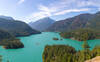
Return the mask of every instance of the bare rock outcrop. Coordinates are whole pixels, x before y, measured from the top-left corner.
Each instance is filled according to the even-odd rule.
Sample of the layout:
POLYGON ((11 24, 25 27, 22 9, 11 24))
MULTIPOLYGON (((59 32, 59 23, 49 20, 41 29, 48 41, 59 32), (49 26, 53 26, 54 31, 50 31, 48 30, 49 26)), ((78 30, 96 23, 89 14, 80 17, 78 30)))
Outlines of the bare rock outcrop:
POLYGON ((94 58, 86 61, 84 62, 100 62, 100 56, 98 56, 94 58))

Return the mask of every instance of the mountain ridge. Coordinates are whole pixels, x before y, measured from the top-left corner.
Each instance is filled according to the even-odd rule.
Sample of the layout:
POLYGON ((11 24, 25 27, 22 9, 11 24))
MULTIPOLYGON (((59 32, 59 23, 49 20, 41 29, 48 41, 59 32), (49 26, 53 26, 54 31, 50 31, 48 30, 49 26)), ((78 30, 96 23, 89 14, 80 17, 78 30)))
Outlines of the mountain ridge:
POLYGON ((55 21, 52 19, 48 17, 45 17, 45 18, 37 20, 36 22, 30 22, 29 25, 34 29, 38 30, 39 31, 43 31, 53 24, 55 21))
MULTIPOLYGON (((14 35, 18 37, 19 36, 25 36, 33 34, 37 34, 40 33, 40 32, 33 29, 27 24, 24 22, 16 20, 13 20, 5 19, 6 17, 5 15, 5 18, 0 18, 0 29, 1 29, 5 30, 14 35)), ((3 17, 4 17, 4 16, 3 15, 3 17)))
MULTIPOLYGON (((73 30, 80 29, 81 28, 87 28, 87 27, 86 27, 87 23, 92 22, 90 21, 98 16, 99 16, 100 16, 100 12, 96 12, 98 13, 92 14, 88 13, 82 14, 69 18, 63 20, 57 21, 54 23, 44 31, 49 31, 56 32, 54 31, 58 32, 61 32, 73 30)), ((88 29, 89 28, 90 28, 89 26, 88 29)), ((98 18, 99 18, 100 17, 98 17, 98 18)), ((95 20, 94 19, 94 21, 95 21, 95 20)), ((94 24, 95 24, 95 23, 94 22, 94 24)))

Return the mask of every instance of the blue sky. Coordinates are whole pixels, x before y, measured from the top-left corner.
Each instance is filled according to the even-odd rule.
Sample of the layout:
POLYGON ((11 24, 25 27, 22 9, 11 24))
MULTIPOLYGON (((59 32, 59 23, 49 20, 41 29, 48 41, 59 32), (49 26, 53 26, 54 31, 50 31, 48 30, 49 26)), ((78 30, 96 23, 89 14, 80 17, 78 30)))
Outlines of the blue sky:
POLYGON ((35 21, 42 18, 46 17, 50 17, 55 20, 60 20, 70 17, 72 17, 79 14, 84 13, 94 13, 98 11, 100 11, 100 0, 0 0, 0 15, 10 16, 14 18, 14 19, 21 20, 25 22, 35 21))

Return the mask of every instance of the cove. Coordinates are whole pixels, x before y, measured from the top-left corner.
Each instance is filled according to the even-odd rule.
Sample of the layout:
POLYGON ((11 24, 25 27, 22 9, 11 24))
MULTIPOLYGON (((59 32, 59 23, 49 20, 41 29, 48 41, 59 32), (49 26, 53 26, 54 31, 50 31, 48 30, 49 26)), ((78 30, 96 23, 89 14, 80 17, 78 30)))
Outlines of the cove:
MULTIPOLYGON (((4 56, 3 57, 3 62, 7 62, 8 59, 10 62, 42 62, 42 54, 45 46, 48 45, 69 45, 73 47, 77 50, 82 50, 82 47, 81 46, 83 42, 81 42, 74 40, 69 39, 57 40, 53 40, 54 37, 61 39, 60 35, 58 34, 60 33, 50 32, 43 32, 40 34, 38 34, 25 37, 19 37, 19 38, 22 42, 24 44, 25 48, 19 49, 10 49, 6 50, 8 49, 2 49, 4 48, 0 47, 0 55, 4 56)), ((100 45, 100 39, 95 39, 97 40, 89 40, 88 43, 91 48, 89 49, 93 49, 95 45, 100 45)))

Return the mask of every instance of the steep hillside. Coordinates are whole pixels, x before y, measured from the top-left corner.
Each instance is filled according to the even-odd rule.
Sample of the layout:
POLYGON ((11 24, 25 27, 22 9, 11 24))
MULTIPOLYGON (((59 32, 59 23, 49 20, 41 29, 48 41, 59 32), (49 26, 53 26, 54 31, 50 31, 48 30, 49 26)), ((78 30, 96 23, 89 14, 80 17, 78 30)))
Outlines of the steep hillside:
POLYGON ((15 37, 8 32, 4 30, 0 29, 0 45, 7 49, 14 49, 19 48, 23 48, 24 46, 20 41, 20 40, 15 38, 15 37))
POLYGON ((69 26, 72 22, 74 18, 69 18, 69 19, 58 21, 53 24, 48 28, 47 27, 46 31, 66 31, 64 30, 69 29, 69 26))
POLYGON ((5 31, 1 29, 0 30, 0 41, 2 41, 4 39, 9 39, 13 37, 11 34, 6 31, 5 31))
POLYGON ((91 14, 85 13, 87 14, 81 14, 77 16, 63 20, 55 22, 56 23, 52 24, 52 26, 51 26, 45 30, 48 31, 54 31, 62 32, 66 31, 64 32, 68 31, 82 28, 91 28, 89 27, 93 28, 98 27, 97 29, 99 29, 100 22, 99 24, 100 20, 100 13, 99 12, 95 14, 91 14))
POLYGON ((35 21, 37 22, 30 22, 29 25, 34 29, 38 30, 39 31, 43 31, 53 24, 55 21, 48 17, 42 19, 35 21))
POLYGON ((40 33, 40 32, 33 29, 27 24, 23 22, 15 20, 9 20, 2 18, 0 18, 0 29, 6 30, 7 31, 16 36, 24 36, 33 34, 37 34, 40 33))
POLYGON ((91 14, 81 14, 79 15, 75 17, 74 16, 74 20, 71 24, 69 29, 74 30, 75 29, 84 28, 86 26, 87 22, 88 22, 92 21, 90 20, 95 16, 91 14))
POLYGON ((98 14, 97 12, 95 16, 91 21, 87 22, 86 27, 88 28, 100 30, 100 13, 98 11, 98 14))

